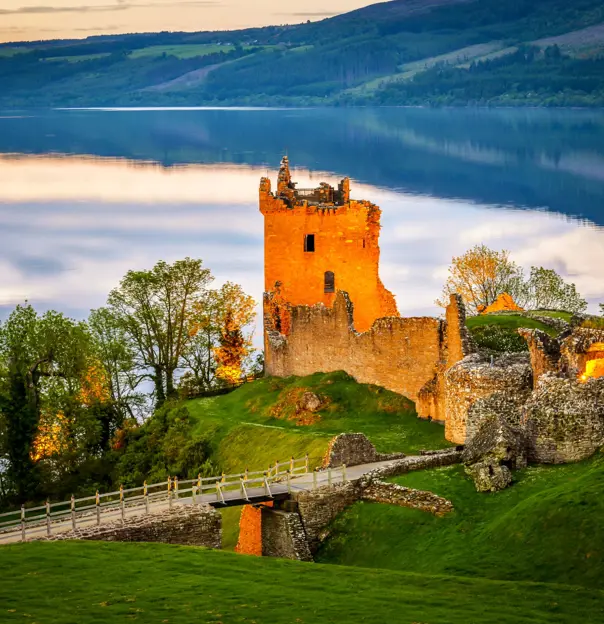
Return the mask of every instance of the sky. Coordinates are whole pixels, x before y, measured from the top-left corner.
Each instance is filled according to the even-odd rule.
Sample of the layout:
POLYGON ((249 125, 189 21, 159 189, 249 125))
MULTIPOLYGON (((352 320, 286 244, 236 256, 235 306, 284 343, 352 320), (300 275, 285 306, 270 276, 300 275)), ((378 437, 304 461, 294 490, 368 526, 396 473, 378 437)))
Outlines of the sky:
POLYGON ((0 0, 0 42, 63 38, 82 38, 93 35, 138 32, 226 30, 266 25, 299 23, 308 20, 318 20, 374 3, 367 0, 0 0))

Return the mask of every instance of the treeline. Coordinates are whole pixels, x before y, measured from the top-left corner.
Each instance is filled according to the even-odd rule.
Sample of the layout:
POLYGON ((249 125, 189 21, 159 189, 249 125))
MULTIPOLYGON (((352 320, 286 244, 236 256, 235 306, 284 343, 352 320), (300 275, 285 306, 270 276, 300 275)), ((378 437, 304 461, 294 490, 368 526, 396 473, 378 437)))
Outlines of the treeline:
POLYGON ((187 259, 170 264, 159 262, 152 270, 130 271, 109 295, 106 307, 92 311, 87 321, 76 321, 54 311, 38 314, 31 305, 17 306, 0 328, 0 505, 9 506, 48 498, 59 498, 121 483, 132 485, 151 475, 161 479, 171 474, 195 474, 212 471, 207 443, 192 437, 187 410, 172 410, 175 401, 234 385, 261 371, 262 365, 251 345, 251 326, 255 317, 255 302, 238 285, 227 283, 219 289, 211 289, 212 275, 199 260, 187 259), (146 426, 140 426, 154 410, 156 414, 146 426))
POLYGON ((514 105, 567 106, 604 106, 604 57, 591 59, 576 59, 563 55, 557 46, 551 46, 543 51, 533 46, 522 46, 516 52, 499 58, 471 64, 469 68, 464 68, 441 65, 420 73, 408 82, 391 83, 378 90, 373 99, 374 103, 384 105, 401 104, 461 105, 465 104, 482 105, 508 104, 514 105))

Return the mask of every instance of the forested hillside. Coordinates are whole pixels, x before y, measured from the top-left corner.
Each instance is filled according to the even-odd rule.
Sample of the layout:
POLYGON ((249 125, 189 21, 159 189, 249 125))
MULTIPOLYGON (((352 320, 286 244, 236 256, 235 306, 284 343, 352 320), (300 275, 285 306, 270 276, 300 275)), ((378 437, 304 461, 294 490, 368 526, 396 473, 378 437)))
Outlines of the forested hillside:
POLYGON ((392 0, 319 22, 227 32, 171 33, 94 37, 80 41, 59 41, 0 45, 0 107, 53 106, 250 104, 254 105, 385 105, 449 104, 562 105, 599 106, 604 104, 604 6, 601 0, 458 0, 392 0))

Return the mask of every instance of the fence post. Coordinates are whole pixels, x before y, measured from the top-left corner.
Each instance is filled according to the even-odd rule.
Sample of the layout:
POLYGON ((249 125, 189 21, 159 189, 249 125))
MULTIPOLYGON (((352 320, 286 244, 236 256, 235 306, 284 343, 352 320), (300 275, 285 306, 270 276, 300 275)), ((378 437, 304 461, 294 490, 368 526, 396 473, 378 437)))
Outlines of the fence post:
POLYGON ((71 497, 71 509, 72 529, 75 531, 77 527, 76 522, 76 517, 75 498, 73 494, 71 497))
POLYGON ((25 507, 23 504, 21 507, 21 536, 23 543, 25 540, 26 535, 25 520, 25 507))
POLYGON ((172 509, 172 481, 170 475, 168 478, 168 497, 169 509, 172 509))
POLYGON ((315 468, 313 472, 313 490, 316 490, 317 488, 317 469, 315 468))
POLYGON ((287 472, 287 485, 288 493, 291 494, 291 472, 289 469, 287 472))
POLYGON ((145 479, 143 488, 144 490, 143 492, 145 504, 146 514, 149 514, 149 510, 148 489, 147 482, 145 479))
POLYGON ((50 503, 48 499, 46 502, 46 517, 47 531, 47 535, 50 536, 51 534, 51 530, 50 509, 50 503))
POLYGON ((100 497, 98 489, 96 492, 95 504, 96 506, 96 511, 97 525, 100 525, 100 497))
POLYGON ((346 464, 343 464, 342 467, 342 482, 345 483, 347 482, 346 469, 346 464))
POLYGON ((308 452, 305 457, 305 472, 308 473, 309 471, 309 457, 308 452))
POLYGON ((122 524, 125 520, 125 508, 124 497, 123 486, 121 483, 120 488, 120 500, 121 516, 122 524))
POLYGON ((332 484, 332 471, 331 467, 328 467, 328 471, 327 469, 328 475, 328 486, 331 486, 332 484))
POLYGON ((179 495, 178 494, 178 479, 177 475, 174 479, 174 493, 177 500, 178 500, 179 495))

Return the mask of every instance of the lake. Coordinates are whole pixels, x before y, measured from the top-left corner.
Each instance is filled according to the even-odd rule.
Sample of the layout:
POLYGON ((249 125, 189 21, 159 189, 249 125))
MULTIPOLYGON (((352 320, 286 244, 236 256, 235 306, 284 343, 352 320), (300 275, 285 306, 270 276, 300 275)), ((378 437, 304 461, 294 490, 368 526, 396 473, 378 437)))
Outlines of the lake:
POLYGON ((438 315, 434 300, 439 295, 451 258, 478 243, 511 251, 511 258, 528 269, 534 264, 556 269, 589 300, 591 313, 604 301, 604 113, 597 111, 384 109, 300 109, 94 110, 0 113, 0 316, 27 299, 41 310, 53 308, 80 319, 105 302, 107 294, 129 269, 151 268, 157 260, 172 261, 186 256, 202 258, 216 278, 216 286, 227 280, 238 282, 259 301, 263 290, 263 224, 257 200, 259 177, 269 174, 274 182, 282 154, 288 154, 301 188, 352 177, 352 197, 372 201, 382 208, 381 277, 395 296, 402 315, 438 315))

